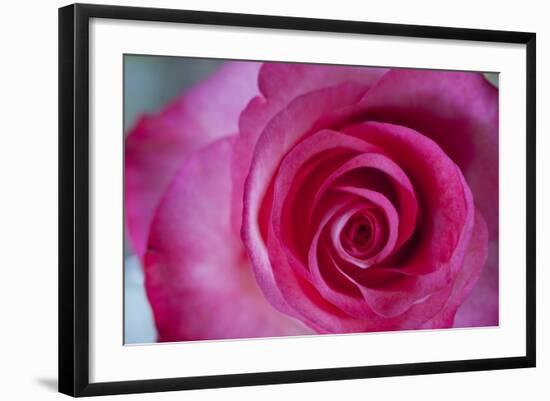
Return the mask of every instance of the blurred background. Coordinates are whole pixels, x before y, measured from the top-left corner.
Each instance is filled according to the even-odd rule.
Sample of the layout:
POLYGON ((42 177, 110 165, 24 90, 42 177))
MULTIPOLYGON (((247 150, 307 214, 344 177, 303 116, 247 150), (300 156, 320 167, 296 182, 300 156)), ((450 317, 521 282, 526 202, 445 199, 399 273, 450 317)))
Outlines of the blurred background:
MULTIPOLYGON (((208 76, 222 64, 225 60, 142 55, 124 55, 124 130, 125 136, 130 132, 140 115, 145 113, 152 114, 159 112, 164 106, 187 89, 208 76)), ((143 282, 143 275, 139 260, 132 254, 131 249, 125 241, 124 286, 124 344, 144 344, 156 342, 156 332, 151 310, 145 294, 143 282)), ((485 77, 493 84, 498 87, 498 73, 484 73, 485 77)))
POLYGON ((126 134, 142 113, 155 113, 161 110, 162 106, 179 95, 182 91, 208 76, 222 64, 225 60, 141 55, 124 55, 124 130, 126 134))

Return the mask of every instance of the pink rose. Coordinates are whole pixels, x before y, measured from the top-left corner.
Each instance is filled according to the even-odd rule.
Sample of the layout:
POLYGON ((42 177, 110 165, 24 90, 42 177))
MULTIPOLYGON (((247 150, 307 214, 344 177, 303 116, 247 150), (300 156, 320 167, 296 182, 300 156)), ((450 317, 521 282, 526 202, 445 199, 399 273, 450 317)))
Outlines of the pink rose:
POLYGON ((225 64, 218 72, 183 95, 156 117, 142 117, 126 140, 126 223, 131 242, 144 267, 147 292, 161 341, 277 336, 314 333, 340 333, 498 325, 498 92, 481 74, 420 70, 364 68, 277 63, 262 64, 237 62, 225 64))

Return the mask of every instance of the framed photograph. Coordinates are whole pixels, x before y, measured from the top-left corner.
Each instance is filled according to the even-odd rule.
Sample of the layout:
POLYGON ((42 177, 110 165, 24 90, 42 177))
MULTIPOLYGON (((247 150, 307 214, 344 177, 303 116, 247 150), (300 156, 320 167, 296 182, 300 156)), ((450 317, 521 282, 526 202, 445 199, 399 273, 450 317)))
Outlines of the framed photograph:
POLYGON ((535 362, 535 33, 208 12, 77 4, 59 9, 59 391, 74 396, 83 396, 533 367, 535 362))

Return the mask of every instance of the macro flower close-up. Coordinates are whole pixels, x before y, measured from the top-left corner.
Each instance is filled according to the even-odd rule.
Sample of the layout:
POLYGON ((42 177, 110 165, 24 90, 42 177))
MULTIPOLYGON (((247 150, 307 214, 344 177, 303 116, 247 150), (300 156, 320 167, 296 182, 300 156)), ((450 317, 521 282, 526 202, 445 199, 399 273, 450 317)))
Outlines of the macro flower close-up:
POLYGON ((226 61, 154 112, 138 116, 128 128, 125 143, 125 214, 126 240, 143 273, 146 295, 154 320, 157 341, 161 342, 494 326, 499 325, 498 295, 499 174, 498 87, 479 72, 449 71, 269 62, 226 61))

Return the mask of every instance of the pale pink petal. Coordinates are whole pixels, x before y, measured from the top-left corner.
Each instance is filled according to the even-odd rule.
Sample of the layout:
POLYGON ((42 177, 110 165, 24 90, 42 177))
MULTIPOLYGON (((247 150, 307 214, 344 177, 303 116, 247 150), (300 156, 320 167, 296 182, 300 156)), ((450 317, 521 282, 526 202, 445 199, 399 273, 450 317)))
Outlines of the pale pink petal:
POLYGON ((322 88, 337 85, 346 82, 355 82, 365 85, 371 86, 382 76, 390 70, 383 68, 316 64, 293 63, 279 63, 271 62, 263 65, 260 71, 259 78, 259 84, 260 90, 263 96, 270 101, 282 101, 286 104, 292 99, 302 94, 322 88))
POLYGON ((499 291, 498 268, 498 250, 491 251, 491 248, 497 248, 497 241, 491 241, 489 244, 489 255, 486 263, 482 270, 478 280, 475 284, 470 294, 458 308, 454 321, 454 327, 472 327, 495 326, 499 325, 499 291))
POLYGON ((463 267, 452 284, 452 292, 443 309, 432 319, 423 325, 423 328, 456 327, 473 327, 498 325, 498 295, 493 288, 489 288, 484 284, 488 281, 480 279, 480 274, 485 275, 492 270, 486 264, 487 258, 488 236, 487 227, 481 214, 477 212, 475 218, 475 224, 465 258, 463 267), (473 293, 472 289, 480 283, 483 292, 473 293), (459 315, 457 309, 462 310, 459 315))
POLYGON ((146 289, 154 314, 160 341, 174 341, 290 335, 310 333, 301 323, 279 313, 265 300, 254 279, 251 267, 246 257, 239 238, 233 234, 229 224, 231 184, 229 165, 234 138, 219 140, 196 152, 187 158, 178 171, 160 203, 153 221, 145 259, 146 289))
POLYGON ((126 223, 133 250, 139 256, 143 255, 149 231, 149 225, 155 209, 170 181, 181 163, 190 152, 221 137, 233 134, 238 131, 238 118, 248 101, 258 93, 257 78, 260 64, 247 62, 232 62, 224 65, 210 77, 185 93, 156 115, 144 116, 139 120, 126 139, 125 148, 125 205, 126 223))

